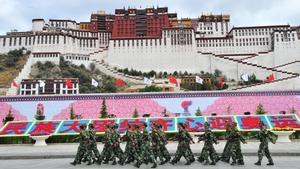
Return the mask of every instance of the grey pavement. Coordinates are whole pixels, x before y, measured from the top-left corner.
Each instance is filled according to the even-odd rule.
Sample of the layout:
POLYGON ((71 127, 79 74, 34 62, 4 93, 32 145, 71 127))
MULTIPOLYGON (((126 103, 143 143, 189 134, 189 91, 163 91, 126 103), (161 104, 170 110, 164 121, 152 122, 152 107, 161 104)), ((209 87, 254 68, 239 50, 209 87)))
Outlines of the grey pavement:
MULTIPOLYGON (((102 165, 100 166, 95 164, 90 166, 84 164, 73 166, 68 163, 74 159, 68 158, 63 158, 65 159, 59 158, 61 159, 34 159, 12 160, 0 160, 0 168, 3 169, 80 169, 98 169, 96 168, 111 169, 115 168, 124 169, 136 169, 133 164, 129 164, 124 166, 116 165, 115 166, 111 165, 102 165)), ((162 166, 158 166, 157 169, 216 169, 300 169, 299 162, 299 157, 273 157, 275 165, 273 166, 266 166, 267 160, 264 158, 261 166, 256 166, 253 164, 257 161, 257 157, 247 156, 245 159, 245 166, 232 166, 226 163, 218 162, 216 166, 205 166, 196 161, 192 165, 188 166, 184 166, 185 160, 181 158, 181 161, 174 166, 170 164, 166 164, 162 166)), ((147 165, 142 165, 139 169, 150 169, 151 164, 147 165)))
MULTIPOLYGON (((79 143, 68 143, 66 144, 50 144, 44 147, 37 147, 30 145, 8 145, 0 144, 0 159, 38 159, 61 158, 72 158, 75 156, 79 143)), ((272 156, 300 156, 300 142, 292 142, 290 143, 278 143, 274 144, 270 143, 269 146, 272 156)), ((256 156, 259 144, 259 142, 248 142, 248 144, 242 144, 242 151, 245 156, 256 156)), ((192 144, 191 146, 192 150, 196 155, 200 153, 204 143, 200 143, 192 144)), ((171 154, 174 154, 176 150, 177 144, 176 142, 171 142, 166 146, 171 154)), ((215 146, 217 152, 220 153, 222 152, 225 144, 226 143, 222 141, 215 146)), ((98 148, 101 152, 104 144, 98 143, 98 148)), ((125 144, 123 142, 121 145, 124 151, 125 144)))

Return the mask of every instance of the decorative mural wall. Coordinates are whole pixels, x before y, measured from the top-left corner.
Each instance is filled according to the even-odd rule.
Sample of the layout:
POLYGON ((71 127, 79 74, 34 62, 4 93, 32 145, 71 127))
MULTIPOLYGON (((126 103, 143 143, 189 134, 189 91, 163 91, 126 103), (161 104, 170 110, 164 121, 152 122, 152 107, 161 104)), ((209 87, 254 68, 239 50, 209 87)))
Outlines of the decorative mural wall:
MULTIPOLYGON (((30 120, 36 119, 37 108, 43 108, 42 112, 46 120, 70 120, 71 110, 75 119, 97 119, 101 116, 100 112, 102 108, 102 103, 104 99, 107 112, 110 116, 117 118, 132 118, 136 109, 138 117, 148 116, 153 117, 158 117, 167 116, 171 117, 178 116, 195 116, 196 111, 204 116, 209 116, 213 114, 218 115, 242 115, 246 112, 250 112, 254 116, 259 103, 268 115, 277 114, 280 112, 286 112, 286 114, 300 114, 300 91, 271 91, 269 92, 198 92, 176 93, 118 94, 105 94, 83 95, 55 96, 32 96, 0 97, 0 118, 3 119, 11 110, 15 121, 30 120)), ((0 127, 4 124, 1 123, 0 127)))

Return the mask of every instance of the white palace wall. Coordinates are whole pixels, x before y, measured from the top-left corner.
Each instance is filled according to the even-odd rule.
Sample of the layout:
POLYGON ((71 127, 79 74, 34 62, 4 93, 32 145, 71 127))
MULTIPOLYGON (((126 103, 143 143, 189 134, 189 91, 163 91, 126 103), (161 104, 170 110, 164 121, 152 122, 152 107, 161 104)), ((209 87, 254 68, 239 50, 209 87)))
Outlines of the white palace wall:
POLYGON ((147 72, 148 71, 155 70, 156 72, 163 71, 171 72, 178 71, 187 71, 193 73, 199 73, 201 69, 200 68, 197 62, 195 43, 193 30, 189 29, 185 30, 172 30, 163 32, 162 38, 142 39, 129 39, 131 40, 116 39, 110 40, 108 54, 107 59, 104 60, 114 67, 122 68, 126 68, 138 70, 147 72))

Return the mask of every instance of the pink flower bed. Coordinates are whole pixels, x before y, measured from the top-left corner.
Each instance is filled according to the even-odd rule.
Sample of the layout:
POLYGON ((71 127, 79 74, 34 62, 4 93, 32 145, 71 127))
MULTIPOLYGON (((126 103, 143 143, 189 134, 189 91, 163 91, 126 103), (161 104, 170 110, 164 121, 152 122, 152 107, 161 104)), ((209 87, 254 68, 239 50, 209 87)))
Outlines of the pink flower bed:
POLYGON ((263 104, 264 109, 267 113, 268 114, 277 114, 281 111, 286 111, 286 113, 289 113, 293 106, 299 116, 300 112, 300 99, 299 99, 295 96, 248 96, 246 97, 226 97, 220 98, 213 103, 212 105, 208 106, 206 110, 203 111, 205 116, 206 115, 212 115, 210 114, 215 113, 218 115, 228 115, 228 110, 231 110, 231 115, 241 115, 245 113, 243 112, 251 112, 251 114, 255 114, 256 108, 259 103, 263 104))
MULTIPOLYGON (((114 114, 119 118, 128 118, 133 117, 133 113, 136 108, 138 112, 140 117, 144 114, 150 114, 151 117, 157 117, 162 115, 160 114, 164 111, 164 107, 161 106, 156 102, 150 99, 121 99, 117 100, 106 100, 106 105, 108 113, 109 114, 114 114)), ((99 118, 102 105, 102 100, 79 100, 70 105, 65 109, 64 109, 58 114, 53 117, 53 119, 58 119, 56 120, 65 119, 69 119, 70 117, 70 110, 72 106, 76 115, 81 115, 82 118, 87 119, 99 118)), ((167 112, 170 116, 174 116, 174 114, 167 112)))
POLYGON ((1 120, 0 125, 0 129, 3 125, 2 120, 5 118, 8 113, 10 109, 10 107, 12 112, 12 113, 14 117, 14 121, 16 121, 27 120, 26 116, 21 115, 19 112, 20 111, 18 111, 13 108, 12 109, 10 105, 4 102, 0 102, 0 118, 1 120))

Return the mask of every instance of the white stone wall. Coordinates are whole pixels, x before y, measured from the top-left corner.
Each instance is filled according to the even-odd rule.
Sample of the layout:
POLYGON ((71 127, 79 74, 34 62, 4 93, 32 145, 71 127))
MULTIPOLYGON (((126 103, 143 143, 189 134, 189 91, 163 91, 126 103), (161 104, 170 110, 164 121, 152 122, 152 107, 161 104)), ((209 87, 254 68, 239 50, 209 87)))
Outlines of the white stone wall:
POLYGON ((282 81, 270 83, 268 83, 261 85, 254 86, 241 89, 239 90, 244 91, 266 91, 277 90, 275 91, 282 90, 300 90, 300 77, 297 77, 293 78, 282 81))
POLYGON ((35 32, 39 32, 43 31, 43 29, 45 25, 45 21, 42 19, 34 19, 32 22, 32 31, 35 32))
POLYGON ((196 61, 196 53, 194 31, 191 29, 183 30, 179 30, 175 29, 173 30, 169 30, 163 31, 162 38, 150 39, 141 39, 121 40, 123 39, 110 40, 108 54, 107 59, 104 61, 113 66, 121 68, 132 68, 138 70, 145 71, 149 71, 154 70, 158 72, 163 71, 171 72, 178 71, 198 72, 199 74, 200 69, 196 61))

